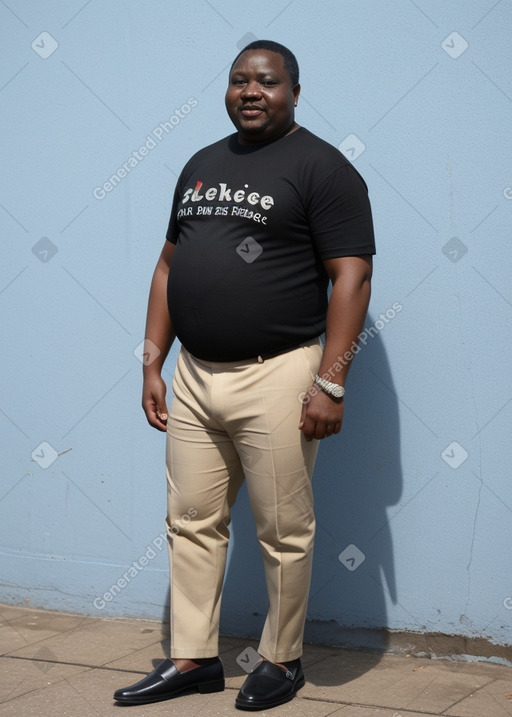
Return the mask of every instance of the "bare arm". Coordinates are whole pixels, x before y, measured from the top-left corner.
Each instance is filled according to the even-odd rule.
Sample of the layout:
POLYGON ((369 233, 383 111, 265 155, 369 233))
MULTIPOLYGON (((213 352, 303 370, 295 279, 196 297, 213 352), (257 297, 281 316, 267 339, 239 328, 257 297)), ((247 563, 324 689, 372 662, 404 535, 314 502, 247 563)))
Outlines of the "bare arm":
POLYGON ((158 430, 165 431, 167 422, 166 385, 161 376, 162 368, 175 337, 169 314, 167 302, 167 284, 170 266, 175 246, 166 240, 155 269, 152 280, 149 297, 146 324, 145 339, 157 346, 160 352, 158 356, 143 366, 144 379, 143 386, 142 405, 149 423, 158 430))
MULTIPOLYGON (((325 260, 324 265, 332 283, 332 289, 327 313, 326 330, 326 342, 318 375, 328 374, 327 379, 332 382, 344 385, 351 361, 343 358, 362 331, 369 303, 372 268, 372 256, 351 256, 325 260)), ((344 407, 344 399, 335 399, 318 389, 303 406, 299 429, 302 429, 307 440, 324 438, 340 431, 343 419, 344 407)))

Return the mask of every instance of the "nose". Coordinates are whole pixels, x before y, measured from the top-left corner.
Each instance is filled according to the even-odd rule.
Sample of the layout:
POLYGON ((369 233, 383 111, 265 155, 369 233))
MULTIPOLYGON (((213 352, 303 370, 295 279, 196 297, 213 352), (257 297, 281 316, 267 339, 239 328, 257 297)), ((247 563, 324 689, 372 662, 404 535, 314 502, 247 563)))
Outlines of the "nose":
POLYGON ((241 97, 254 97, 261 96, 261 92, 259 84, 256 80, 248 80, 241 93, 241 97))

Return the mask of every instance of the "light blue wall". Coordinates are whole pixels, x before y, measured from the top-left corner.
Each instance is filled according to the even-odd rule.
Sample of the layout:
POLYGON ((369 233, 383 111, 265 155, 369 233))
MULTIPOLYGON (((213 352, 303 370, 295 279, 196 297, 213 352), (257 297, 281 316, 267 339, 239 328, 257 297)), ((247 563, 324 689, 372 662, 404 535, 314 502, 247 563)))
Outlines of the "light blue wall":
MULTIPOLYGON (((342 144, 369 185, 378 242, 373 296, 367 327, 376 326, 356 358, 348 384, 345 430, 322 444, 315 474, 318 534, 309 610, 308 638, 333 639, 341 627, 377 627, 486 637, 499 644, 511 643, 512 601, 511 378, 510 373, 512 177, 511 128, 512 7, 509 0, 346 2, 198 0, 191 2, 11 1, 0 4, 3 33, 0 77, 2 113, 2 256, 0 270, 3 362, 0 401, 2 460, 0 500, 1 601, 102 615, 163 617, 167 598, 167 556, 160 536, 165 512, 164 437, 148 427, 140 407, 141 365, 133 352, 142 340, 149 280, 162 245, 177 173, 193 151, 233 131, 222 105, 228 66, 244 40, 266 37, 290 45, 300 60, 303 91, 296 119, 335 146, 342 144), (103 200, 93 195, 149 138, 159 134, 154 146, 103 200), (131 567, 130 581, 102 610, 101 596, 131 567), (147 552, 147 566, 132 567, 147 552), (172 131, 157 130, 167 120, 172 131)), ((261 564, 245 493, 236 508, 223 614, 223 629, 240 634, 258 633, 266 606, 261 564)), ((177 346, 166 364, 170 380, 177 346)))

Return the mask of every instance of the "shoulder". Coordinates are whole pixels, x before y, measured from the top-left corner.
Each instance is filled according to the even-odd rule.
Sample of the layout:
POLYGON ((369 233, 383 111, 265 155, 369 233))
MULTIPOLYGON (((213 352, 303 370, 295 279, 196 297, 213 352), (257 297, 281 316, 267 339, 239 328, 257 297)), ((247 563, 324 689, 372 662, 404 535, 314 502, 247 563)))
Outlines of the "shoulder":
POLYGON ((290 147, 296 157, 297 163, 303 177, 313 183, 312 187, 317 187, 330 179, 335 180, 335 185, 361 185, 367 190, 366 184, 363 178, 351 163, 339 149, 311 132, 304 127, 301 127, 289 137, 296 135, 294 142, 290 147))
POLYGON ((232 135, 229 135, 215 142, 200 149, 193 154, 184 166, 181 175, 186 174, 192 167, 196 167, 202 163, 215 161, 216 158, 222 159, 228 153, 232 135))
POLYGON ((294 138, 296 144, 300 146, 305 151, 311 151, 322 162, 331 162, 339 166, 351 165, 344 155, 333 145, 313 133, 306 128, 301 126, 298 130, 289 136, 294 138))
POLYGON ((208 156, 213 154, 222 153, 228 150, 233 135, 228 135, 213 143, 204 147, 196 152, 191 158, 192 159, 204 156, 208 156))
POLYGON ((304 127, 300 127, 297 131, 289 135, 292 140, 289 147, 290 154, 294 156, 298 167, 309 174, 313 174, 316 180, 320 181, 336 170, 342 170, 346 168, 349 175, 354 167, 338 148, 314 134, 304 127))

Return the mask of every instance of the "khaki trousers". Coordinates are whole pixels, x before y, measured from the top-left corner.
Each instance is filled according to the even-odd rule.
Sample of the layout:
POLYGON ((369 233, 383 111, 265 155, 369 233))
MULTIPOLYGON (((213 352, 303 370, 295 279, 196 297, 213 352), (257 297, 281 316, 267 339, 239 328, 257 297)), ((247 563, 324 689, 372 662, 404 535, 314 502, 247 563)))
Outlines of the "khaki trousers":
POLYGON ((201 658, 217 656, 220 609, 229 533, 230 511, 245 477, 263 558, 269 601, 269 608, 259 647, 260 654, 275 663, 291 660, 301 656, 304 626, 311 574, 315 524, 311 478, 319 441, 307 442, 298 427, 301 410, 300 393, 308 390, 319 367, 322 351, 318 338, 294 350, 269 359, 224 363, 214 363, 195 359, 183 347, 179 354, 173 382, 174 398, 168 419, 167 450, 168 513, 166 523, 168 537, 171 585, 170 604, 171 658, 201 658))

